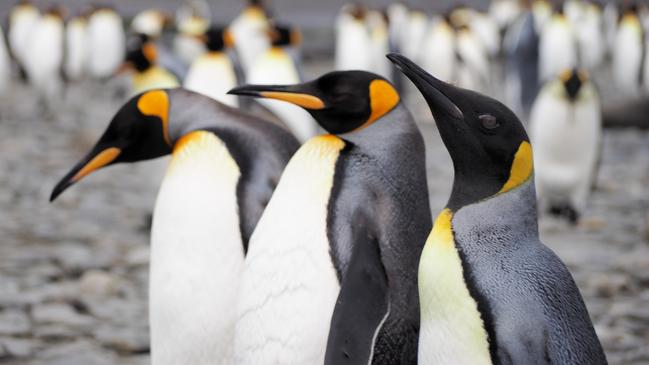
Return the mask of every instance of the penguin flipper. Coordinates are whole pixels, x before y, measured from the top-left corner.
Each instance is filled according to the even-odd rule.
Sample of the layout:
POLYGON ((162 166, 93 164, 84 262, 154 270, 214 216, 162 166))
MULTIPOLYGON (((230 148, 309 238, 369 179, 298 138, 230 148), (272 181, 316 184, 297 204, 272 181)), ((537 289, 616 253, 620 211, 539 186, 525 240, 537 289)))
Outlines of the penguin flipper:
POLYGON ((370 235, 363 233, 364 237, 356 240, 347 271, 342 279, 340 291, 332 317, 325 358, 325 365, 343 364, 370 364, 373 353, 374 343, 383 324, 389 313, 388 290, 387 275, 381 259, 378 241, 370 235))

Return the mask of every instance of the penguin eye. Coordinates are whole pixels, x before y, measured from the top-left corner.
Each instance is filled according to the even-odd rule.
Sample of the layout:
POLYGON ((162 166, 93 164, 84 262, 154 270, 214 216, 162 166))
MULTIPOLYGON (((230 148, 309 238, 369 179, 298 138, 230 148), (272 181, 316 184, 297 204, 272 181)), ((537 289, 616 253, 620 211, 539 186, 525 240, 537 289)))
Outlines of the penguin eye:
POLYGON ((500 126, 500 124, 495 116, 488 114, 483 114, 479 116, 479 119, 483 127, 489 130, 492 130, 500 126))

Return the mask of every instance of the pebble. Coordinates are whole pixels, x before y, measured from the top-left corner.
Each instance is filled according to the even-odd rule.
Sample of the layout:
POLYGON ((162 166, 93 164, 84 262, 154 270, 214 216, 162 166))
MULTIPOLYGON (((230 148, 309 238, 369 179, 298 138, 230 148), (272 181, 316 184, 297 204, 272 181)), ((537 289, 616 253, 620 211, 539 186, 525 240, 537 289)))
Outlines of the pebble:
POLYGON ((30 319, 24 311, 15 309, 8 309, 0 313, 0 335, 14 335, 18 336, 22 335, 26 335, 30 333, 31 326, 30 319))
POLYGON ((92 296, 105 297, 117 294, 119 291, 119 285, 117 280, 114 276, 107 272, 98 270, 91 270, 83 273, 79 283, 81 295, 88 295, 92 296))

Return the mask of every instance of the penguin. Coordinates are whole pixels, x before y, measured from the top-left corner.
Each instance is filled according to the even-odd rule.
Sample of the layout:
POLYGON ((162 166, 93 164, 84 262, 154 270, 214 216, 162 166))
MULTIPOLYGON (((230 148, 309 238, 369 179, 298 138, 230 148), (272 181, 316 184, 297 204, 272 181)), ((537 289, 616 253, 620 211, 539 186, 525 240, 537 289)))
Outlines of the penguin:
POLYGON ((455 173, 451 195, 446 206, 437 217, 420 258, 418 280, 421 321, 418 351, 419 364, 533 364, 537 363, 570 364, 606 364, 605 356, 578 288, 565 265, 539 238, 532 149, 523 125, 509 109, 499 102, 486 96, 453 86, 435 78, 402 55, 389 55, 391 59, 422 93, 431 110, 443 141, 452 159, 455 173))
POLYGON ((639 95, 640 87, 643 83, 644 76, 641 72, 643 68, 643 61, 646 57, 645 40, 645 35, 638 16, 636 6, 631 6, 624 10, 623 14, 619 22, 612 50, 612 70, 614 80, 618 87, 624 94, 634 97, 639 95))
POLYGON ((577 223, 580 213, 586 205, 587 199, 595 180, 601 147, 602 135, 602 122, 601 107, 598 93, 585 71, 574 69, 564 71, 560 76, 543 87, 533 107, 530 119, 530 135, 535 148, 534 163, 536 170, 535 178, 540 203, 546 202, 551 213, 564 215, 572 224, 577 223))
POLYGON ((536 18, 531 10, 527 8, 522 12, 520 17, 508 28, 503 41, 503 49, 505 57, 505 98, 509 107, 522 116, 526 120, 540 87, 539 74, 539 35, 536 30, 536 18))
POLYGON ((65 30, 65 58, 64 67, 65 75, 67 80, 80 80, 84 75, 86 71, 87 59, 87 46, 88 42, 87 37, 87 20, 84 15, 79 15, 72 18, 67 22, 65 30))
POLYGON ((488 13, 490 17, 497 25, 501 34, 504 34, 508 28, 512 25, 523 11, 520 1, 514 0, 492 0, 489 6, 488 13))
POLYGON ((184 83, 185 88, 208 96, 227 105, 235 107, 239 105, 236 97, 231 95, 226 95, 227 91, 244 82, 238 78, 238 73, 235 64, 235 60, 230 57, 230 50, 233 45, 232 37, 227 30, 222 27, 212 26, 203 34, 205 45, 208 51, 193 62, 190 68, 184 83))
POLYGON ((455 80, 456 62, 456 47, 455 32, 447 17, 444 17, 431 24, 422 44, 422 51, 419 58, 421 64, 427 71, 432 73, 437 77, 448 82, 452 82, 455 80))
POLYGON ((242 274, 245 253, 249 239, 290 157, 299 146, 297 141, 284 129, 264 120, 243 113, 202 95, 181 89, 169 90, 153 90, 133 97, 117 113, 95 146, 54 188, 50 201, 55 200, 62 192, 88 175, 110 165, 148 160, 171 154, 172 158, 159 190, 155 206, 151 236, 151 262, 149 280, 149 311, 152 364, 204 364, 227 363, 235 317, 238 283, 242 274))
POLYGON ((55 99, 59 97, 62 87, 61 72, 63 68, 64 47, 64 26, 62 10, 55 6, 47 11, 35 22, 27 40, 27 47, 24 53, 24 64, 28 77, 29 81, 37 90, 44 103, 45 108, 50 112, 55 103, 55 99))
MULTIPOLYGON (((254 84, 269 84, 284 85, 300 83, 303 79, 297 53, 301 37, 299 31, 282 25, 275 24, 269 34, 272 41, 272 47, 263 52, 253 64, 246 76, 247 83, 254 84)), ((261 99, 260 103, 287 125, 299 141, 303 142, 316 135, 318 131, 318 126, 308 112, 297 106, 274 100, 261 99)))
POLYGON ((190 65, 206 51, 204 43, 198 38, 206 33, 210 27, 211 12, 208 4, 203 0, 186 0, 176 13, 177 34, 174 36, 173 45, 174 53, 178 55, 185 64, 190 65))
MULTIPOLYGON (((531 5, 531 9, 535 19, 536 30, 539 34, 544 31, 545 26, 552 18, 555 13, 553 10, 553 5, 550 1, 546 0, 533 0, 531 5)), ((561 5, 557 4, 555 5, 558 7, 561 5)), ((557 8, 558 11, 562 8, 557 8)))
POLYGON ((583 15, 580 22, 574 23, 579 49, 579 54, 580 66, 586 69, 592 71, 599 67, 603 62, 606 50, 606 46, 604 30, 603 15, 601 5, 593 2, 584 5, 583 15))
POLYGON ((142 34, 146 35, 152 39, 156 39, 160 38, 166 26, 168 26, 172 21, 171 15, 159 9, 147 9, 137 14, 131 21, 130 28, 131 33, 136 34, 142 34))
POLYGON ((154 42, 150 40, 144 35, 139 37, 130 48, 127 53, 122 69, 132 70, 132 81, 131 94, 135 95, 151 89, 168 88, 174 88, 180 86, 180 82, 177 76, 161 66, 157 63, 158 54, 157 48, 154 42))
POLYGON ((248 0, 248 4, 241 14, 234 19, 228 28, 233 36, 237 52, 240 57, 244 72, 248 73, 251 66, 260 55, 270 47, 270 41, 267 36, 270 26, 270 21, 262 0, 248 0))
POLYGON ((407 35, 402 46, 403 53, 409 55, 413 58, 418 58, 420 54, 423 41, 429 21, 428 17, 422 10, 410 10, 406 30, 405 29, 407 35))
POLYGON ((235 88, 230 93, 287 101, 305 108, 329 134, 314 137, 305 143, 291 159, 251 239, 242 280, 238 308, 239 315, 234 336, 234 363, 241 364, 415 364, 418 326, 416 275, 417 260, 431 224, 426 179, 424 142, 416 124, 392 85, 379 75, 362 71, 333 71, 307 83, 285 86, 252 85, 235 88))
POLYGON ((113 75, 118 69, 122 63, 126 46, 126 41, 121 17, 113 9, 106 7, 98 7, 91 14, 88 21, 88 69, 89 73, 93 78, 100 79, 106 79, 113 75))
POLYGON ((371 71, 388 79, 391 77, 392 65, 384 56, 386 54, 390 51, 389 39, 388 20, 385 14, 378 10, 369 10, 365 19, 370 38, 373 64, 372 63, 371 71))
POLYGON ((0 28, 0 94, 2 94, 8 90, 11 80, 11 70, 12 66, 10 54, 9 50, 5 41, 5 36, 4 31, 0 28))
POLYGON ((28 0, 20 0, 11 10, 8 17, 8 31, 7 35, 9 48, 13 57, 20 68, 22 78, 26 77, 24 66, 25 53, 28 49, 28 44, 29 36, 34 26, 41 16, 39 9, 28 0))
POLYGON ((479 38, 469 25, 462 24, 457 26, 456 35, 456 78, 458 85, 467 88, 487 92, 490 84, 490 64, 487 50, 479 38))
POLYGON ((347 5, 342 8, 336 20, 336 42, 334 66, 334 70, 362 70, 369 71, 373 69, 374 61, 374 57, 373 45, 371 35, 366 23, 367 9, 361 5, 353 4, 355 5, 347 5))
POLYGON ((577 66, 577 47, 574 28, 563 13, 559 8, 546 23, 543 27, 539 39, 539 77, 542 82, 555 78, 562 70, 572 68, 577 66))

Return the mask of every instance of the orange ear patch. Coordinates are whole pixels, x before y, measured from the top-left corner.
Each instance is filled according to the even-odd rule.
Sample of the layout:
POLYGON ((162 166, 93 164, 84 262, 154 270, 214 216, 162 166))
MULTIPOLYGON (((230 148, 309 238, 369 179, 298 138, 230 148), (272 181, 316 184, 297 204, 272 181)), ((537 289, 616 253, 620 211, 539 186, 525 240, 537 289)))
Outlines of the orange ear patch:
POLYGON ((229 30, 224 30, 223 34, 223 38, 224 46, 227 48, 231 48, 235 46, 235 42, 234 38, 232 34, 229 30))
POLYGON ((72 179, 73 183, 78 181, 92 172, 108 164, 113 161, 118 157, 121 152, 119 148, 115 147, 111 147, 104 150, 97 155, 78 172, 74 176, 72 179))
POLYGON ((151 64, 155 63, 157 59, 157 51, 156 46, 152 43, 147 43, 142 46, 142 51, 144 55, 151 64))
POLYGON ((520 145, 516 153, 511 167, 510 176, 508 180, 498 193, 504 193, 518 186, 519 186, 530 178, 533 172, 533 157, 532 148, 529 142, 523 141, 520 145))
POLYGON ((269 91, 264 92, 260 92, 260 97, 285 101, 302 107, 308 109, 314 110, 323 109, 325 106, 323 101, 319 98, 315 96, 307 94, 299 93, 285 92, 269 91))
POLYGON ((393 109, 400 101, 400 96, 390 83, 384 80, 375 80, 370 83, 369 90, 371 110, 371 114, 368 120, 363 126, 367 126, 393 109))
POLYGON ((142 95, 139 99, 137 105, 138 108, 141 113, 146 116, 153 116, 161 119, 163 126, 163 135, 164 139, 169 146, 171 146, 169 135, 168 126, 169 98, 166 92, 162 90, 157 90, 153 91, 150 91, 142 95))

